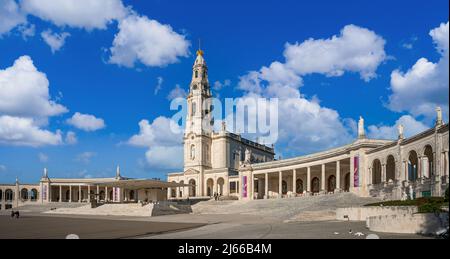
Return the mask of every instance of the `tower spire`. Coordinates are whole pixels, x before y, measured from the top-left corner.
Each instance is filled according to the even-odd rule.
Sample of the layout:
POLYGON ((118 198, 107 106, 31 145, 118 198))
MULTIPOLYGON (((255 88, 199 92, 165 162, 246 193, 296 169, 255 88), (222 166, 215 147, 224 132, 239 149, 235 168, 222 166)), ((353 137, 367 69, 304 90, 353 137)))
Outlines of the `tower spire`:
POLYGON ((199 37, 198 41, 198 45, 197 56, 203 56, 204 54, 203 50, 201 48, 201 40, 199 37))

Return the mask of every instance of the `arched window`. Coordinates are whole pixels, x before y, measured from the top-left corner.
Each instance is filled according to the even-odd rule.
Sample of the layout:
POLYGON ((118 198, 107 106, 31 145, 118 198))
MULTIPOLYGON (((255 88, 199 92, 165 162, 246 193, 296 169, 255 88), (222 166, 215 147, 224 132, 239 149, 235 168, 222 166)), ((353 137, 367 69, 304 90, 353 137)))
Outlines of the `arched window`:
POLYGON ((296 182, 296 193, 300 194, 303 193, 304 189, 303 188, 303 181, 301 179, 297 179, 296 182))
POLYGON ((36 189, 32 189, 31 192, 31 201, 36 201, 38 197, 38 191, 36 189))
POLYGON ((427 178, 430 178, 433 174, 434 170, 433 157, 433 151, 431 146, 429 145, 428 144, 425 148, 424 155, 424 162, 422 166, 423 168, 423 176, 427 178))
POLYGON ((284 180, 282 182, 282 194, 287 194, 288 190, 287 182, 284 180))
POLYGON ((4 191, 0 190, 0 201, 4 200, 3 199, 3 192, 4 191))
POLYGON ((190 156, 191 160, 194 160, 195 158, 195 145, 191 145, 190 156))
POLYGON ((395 162, 395 158, 391 155, 389 155, 387 159, 386 168, 386 181, 389 182, 390 180, 395 181, 395 162))
POLYGON ((418 160, 417 153, 413 150, 409 153, 408 162, 408 179, 409 181, 413 181, 417 180, 418 176, 418 160))
POLYGON ((196 183, 194 179, 190 179, 192 180, 189 180, 189 184, 191 185, 189 188, 189 196, 191 197, 195 197, 196 195, 196 183))
POLYGON ((197 111, 196 104, 194 101, 192 104, 192 116, 195 116, 196 114, 196 109, 197 111))
POLYGON ((312 185, 311 191, 314 193, 319 193, 320 189, 320 182, 319 178, 315 177, 314 177, 311 182, 311 187, 312 185))
POLYGON ((21 190, 21 199, 24 200, 28 200, 28 195, 29 197, 28 193, 28 189, 24 188, 21 190))
POLYGON ((11 200, 12 202, 14 198, 14 194, 12 190, 11 189, 7 189, 5 192, 5 201, 11 202, 11 200))
POLYGON ((198 78, 198 72, 199 71, 195 70, 195 78, 198 78))
POLYGON ((329 176, 328 181, 328 192, 334 192, 336 188, 336 177, 334 175, 330 175, 332 176, 329 176))
POLYGON ((376 159, 375 159, 372 164, 372 184, 380 184, 382 181, 381 170, 381 164, 380 160, 376 159))

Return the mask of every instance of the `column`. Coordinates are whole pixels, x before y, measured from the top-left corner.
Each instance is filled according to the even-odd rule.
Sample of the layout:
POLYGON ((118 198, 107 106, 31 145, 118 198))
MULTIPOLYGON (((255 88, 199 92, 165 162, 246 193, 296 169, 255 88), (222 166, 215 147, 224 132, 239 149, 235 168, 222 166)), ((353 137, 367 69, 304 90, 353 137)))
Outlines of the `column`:
POLYGON ((444 173, 442 174, 448 176, 449 174, 449 163, 448 156, 449 158, 448 151, 447 151, 445 152, 444 153, 444 159, 443 159, 445 162, 444 173))
POLYGON ((307 193, 311 193, 311 167, 307 167, 307 184, 306 182, 307 189, 307 193))
POLYGON ((79 202, 81 202, 82 199, 81 186, 80 184, 79 186, 78 201, 79 202))
POLYGON ((293 193, 295 197, 296 191, 296 178, 297 180, 296 173, 296 169, 293 169, 293 193))
POLYGON ((340 175, 340 161, 336 161, 336 191, 340 191, 341 190, 340 175))
POLYGON ((268 199, 269 197, 269 184, 268 173, 265 173, 265 199, 268 199))
POLYGON ((373 172, 372 167, 369 167, 369 171, 368 184, 371 185, 373 180, 373 172))
POLYGON ((59 202, 62 202, 62 185, 60 185, 59 188, 59 202))
POLYGON ((69 203, 72 202, 72 187, 73 186, 69 185, 69 203))
POLYGON ((105 186, 105 201, 108 202, 109 201, 108 188, 109 187, 105 186))
POLYGON ((88 198, 88 202, 92 201, 91 200, 90 189, 90 185, 88 185, 88 196, 87 196, 88 198))
POLYGON ((384 163, 382 164, 382 168, 381 177, 382 177, 381 181, 382 183, 386 183, 386 164, 384 163))
POLYGON ((96 192, 97 190, 96 197, 97 202, 101 201, 100 200, 100 194, 99 185, 97 185, 96 192))
POLYGON ((251 187, 250 192, 250 196, 251 194, 250 199, 253 200, 254 198, 254 176, 252 172, 250 172, 251 176, 250 177, 251 180, 250 189, 251 187))
POLYGON ((325 189, 325 181, 326 183, 325 176, 326 178, 325 173, 325 164, 322 164, 321 167, 321 191, 323 191, 324 193, 325 189))
POLYGON ((352 192, 354 187, 354 172, 355 174, 354 161, 355 157, 353 156, 351 156, 350 159, 350 186, 349 191, 352 192))
POLYGON ((278 189, 279 197, 277 198, 282 198, 282 171, 279 171, 279 191, 278 189))

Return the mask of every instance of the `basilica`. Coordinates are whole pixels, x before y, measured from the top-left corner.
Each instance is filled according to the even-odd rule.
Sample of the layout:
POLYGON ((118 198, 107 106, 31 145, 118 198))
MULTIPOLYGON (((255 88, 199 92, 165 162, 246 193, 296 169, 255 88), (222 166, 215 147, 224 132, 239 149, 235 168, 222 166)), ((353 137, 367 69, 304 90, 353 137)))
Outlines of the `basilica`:
POLYGON ((216 194, 225 197, 240 199, 267 199, 332 194, 338 192, 351 192, 361 196, 371 196, 386 199, 403 199, 427 196, 442 196, 449 183, 449 125, 443 122, 441 109, 437 107, 434 127, 409 138, 405 138, 402 124, 398 128, 398 138, 390 140, 382 139, 370 139, 365 135, 364 120, 361 116, 358 125, 358 135, 352 143, 326 151, 288 159, 276 160, 274 156, 274 148, 254 142, 227 131, 225 126, 217 132, 211 129, 209 124, 210 118, 209 101, 212 95, 208 79, 208 68, 205 61, 203 51, 199 50, 193 67, 192 80, 187 100, 189 109, 184 137, 184 171, 168 174, 168 182, 186 184, 188 186, 168 189, 168 199, 184 199, 190 197, 210 197, 216 194))

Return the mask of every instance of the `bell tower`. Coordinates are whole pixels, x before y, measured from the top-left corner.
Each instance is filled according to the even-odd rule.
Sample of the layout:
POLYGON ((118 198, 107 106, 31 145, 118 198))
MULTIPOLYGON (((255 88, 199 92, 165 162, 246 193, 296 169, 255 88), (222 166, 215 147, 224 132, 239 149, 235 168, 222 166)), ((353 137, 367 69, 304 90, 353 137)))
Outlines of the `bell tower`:
POLYGON ((200 48, 196 53, 196 57, 192 71, 192 78, 189 89, 189 93, 187 97, 188 112, 186 116, 186 128, 184 136, 184 172, 190 169, 199 173, 197 190, 200 195, 204 195, 203 185, 204 186, 203 180, 204 170, 211 168, 211 146, 212 142, 211 137, 213 126, 211 100, 212 95, 208 78, 208 68, 204 56, 204 52, 200 48))

